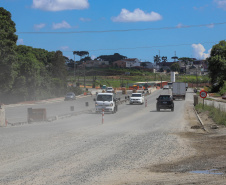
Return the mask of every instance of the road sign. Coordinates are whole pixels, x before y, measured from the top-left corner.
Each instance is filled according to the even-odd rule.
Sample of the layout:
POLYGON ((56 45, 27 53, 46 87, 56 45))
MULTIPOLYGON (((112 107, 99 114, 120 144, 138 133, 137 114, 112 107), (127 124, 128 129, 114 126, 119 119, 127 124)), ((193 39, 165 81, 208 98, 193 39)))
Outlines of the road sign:
POLYGON ((207 92, 203 90, 201 91, 200 92, 200 97, 202 98, 206 98, 207 96, 207 92))

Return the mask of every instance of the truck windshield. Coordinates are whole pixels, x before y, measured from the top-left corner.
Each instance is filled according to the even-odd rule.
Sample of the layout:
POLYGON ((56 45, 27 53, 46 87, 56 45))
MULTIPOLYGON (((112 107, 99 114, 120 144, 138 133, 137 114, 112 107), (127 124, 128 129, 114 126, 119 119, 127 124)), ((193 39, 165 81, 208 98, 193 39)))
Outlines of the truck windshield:
POLYGON ((141 94, 132 94, 131 98, 132 97, 141 97, 141 94))
POLYGON ((112 95, 98 95, 97 97, 97 101, 112 101, 112 95))

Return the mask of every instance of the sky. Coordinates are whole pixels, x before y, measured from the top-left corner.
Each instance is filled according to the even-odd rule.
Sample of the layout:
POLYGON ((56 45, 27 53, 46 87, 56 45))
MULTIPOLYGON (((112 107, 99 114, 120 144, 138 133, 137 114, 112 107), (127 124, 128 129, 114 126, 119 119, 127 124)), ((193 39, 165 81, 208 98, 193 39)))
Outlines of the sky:
POLYGON ((91 58, 95 58, 101 55, 110 55, 118 53, 129 58, 137 58, 143 62, 148 61, 153 62, 154 55, 166 56, 169 62, 173 61, 172 57, 176 55, 178 57, 190 57, 200 59, 204 59, 208 57, 212 47, 220 41, 226 39, 226 0, 0 0, 0 6, 9 11, 12 15, 12 20, 15 21, 18 38, 17 44, 29 46, 45 49, 49 51, 54 51, 61 50, 65 56, 72 59, 79 60, 79 57, 73 55, 73 51, 88 51, 91 58))

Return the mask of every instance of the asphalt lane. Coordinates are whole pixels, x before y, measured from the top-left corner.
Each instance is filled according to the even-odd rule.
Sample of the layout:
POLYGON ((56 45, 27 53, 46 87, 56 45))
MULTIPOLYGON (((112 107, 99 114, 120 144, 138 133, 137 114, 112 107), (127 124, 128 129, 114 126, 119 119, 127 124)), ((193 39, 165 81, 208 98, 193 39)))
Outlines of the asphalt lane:
POLYGON ((169 110, 156 111, 156 99, 160 94, 171 93, 167 90, 159 90, 146 97, 148 103, 146 108, 145 105, 129 105, 129 102, 119 105, 119 111, 115 114, 104 114, 104 122, 102 125, 102 115, 91 112, 48 123, 36 123, 28 125, 0 129, 0 184, 110 184, 121 178, 126 180, 127 175, 134 174, 134 170, 138 171, 152 165, 180 159, 188 156, 192 151, 190 147, 185 144, 186 142, 176 134, 183 131, 186 125, 186 120, 184 120, 184 110, 185 102, 192 101, 192 93, 188 93, 185 101, 175 101, 175 109, 173 113, 169 110))
MULTIPOLYGON (((34 102, 29 104, 25 102, 25 103, 9 105, 5 106, 6 114, 6 118, 9 124, 25 123, 27 122, 27 116, 28 108, 37 109, 46 109, 47 115, 47 119, 50 120, 54 119, 56 116, 59 117, 66 115, 74 114, 80 114, 84 112, 90 111, 94 111, 95 107, 95 103, 93 100, 96 96, 95 92, 93 95, 86 95, 88 96, 81 95, 76 97, 76 100, 72 101, 64 101, 64 97, 60 98, 52 99, 44 101, 34 102), (71 107, 73 107, 73 111, 72 112, 71 107), (88 107, 87 105, 88 102, 88 107)), ((127 95, 123 95, 121 91, 117 92, 116 97, 122 99, 120 100, 125 100, 125 97, 131 95, 132 91, 127 91, 127 95)))

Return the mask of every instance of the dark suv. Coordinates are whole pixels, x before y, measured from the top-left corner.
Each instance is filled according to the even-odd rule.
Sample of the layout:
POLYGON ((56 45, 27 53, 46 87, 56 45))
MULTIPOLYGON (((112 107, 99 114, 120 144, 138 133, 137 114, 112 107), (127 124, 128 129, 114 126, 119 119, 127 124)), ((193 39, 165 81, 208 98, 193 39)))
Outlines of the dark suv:
POLYGON ((157 99, 156 107, 157 111, 160 111, 160 109, 171 109, 171 111, 174 111, 174 103, 172 97, 169 95, 160 95, 157 99))

